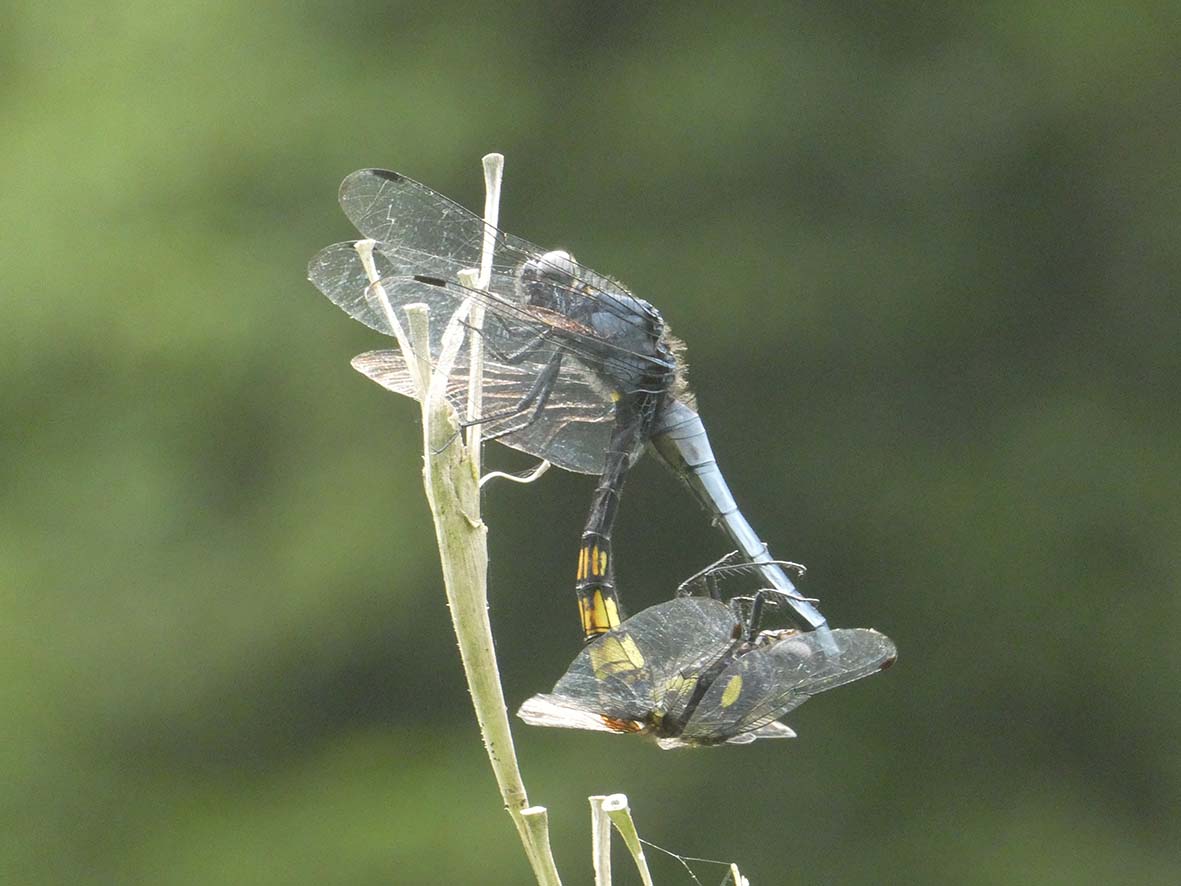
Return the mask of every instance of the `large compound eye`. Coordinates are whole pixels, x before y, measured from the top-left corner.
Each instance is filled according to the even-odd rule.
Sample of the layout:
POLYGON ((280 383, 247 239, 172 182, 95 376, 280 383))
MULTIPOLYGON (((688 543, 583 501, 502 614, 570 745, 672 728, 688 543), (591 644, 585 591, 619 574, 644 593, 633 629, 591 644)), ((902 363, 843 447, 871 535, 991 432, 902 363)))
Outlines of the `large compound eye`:
POLYGON ((563 310, 562 293, 573 285, 576 275, 577 264, 572 256, 564 250, 554 250, 531 259, 523 264, 518 273, 517 285, 519 294, 525 302, 554 310, 563 310))
POLYGON ((537 261, 538 269, 542 278, 559 281, 569 281, 575 276, 577 264, 571 254, 563 250, 555 250, 546 253, 537 261))
POLYGON ((810 644, 801 636, 794 634, 776 642, 769 651, 770 654, 778 657, 798 659, 802 662, 808 662, 816 653, 810 644))

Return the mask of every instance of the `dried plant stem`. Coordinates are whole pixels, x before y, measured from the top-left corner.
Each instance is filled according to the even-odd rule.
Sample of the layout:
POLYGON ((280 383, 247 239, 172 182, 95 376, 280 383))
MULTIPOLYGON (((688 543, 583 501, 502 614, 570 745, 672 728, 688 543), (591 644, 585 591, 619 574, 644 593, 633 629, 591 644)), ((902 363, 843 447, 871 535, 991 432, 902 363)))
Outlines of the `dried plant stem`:
MULTIPOLYGON (((441 396, 442 386, 428 383, 422 402, 424 433, 424 487, 435 525, 447 598, 464 669, 485 747, 506 808, 517 828, 538 884, 553 886, 561 883, 549 845, 547 816, 544 807, 530 807, 519 770, 499 676, 487 606, 487 529, 480 517, 478 479, 471 464, 469 450, 459 438, 455 413, 441 396)), ((429 315, 425 304, 406 306, 410 340, 424 377, 430 378, 429 315)))
POLYGON ((611 857, 611 821, 602 807, 603 800, 607 799, 607 795, 593 795, 588 798, 591 808, 592 863, 595 886, 612 886, 611 857))
MULTIPOLYGON (((473 278, 462 281, 475 289, 487 290, 490 285, 503 174, 504 156, 498 153, 489 153, 482 158, 486 192, 484 219, 485 225, 481 247, 481 263, 473 278)), ((470 367, 468 393, 468 420, 482 414, 482 367, 483 339, 480 333, 484 319, 484 305, 476 300, 472 305, 469 325, 473 332, 469 344, 469 355, 470 367)), ((482 453, 481 449, 482 425, 477 422, 468 428, 467 443, 472 451, 471 458, 476 475, 480 475, 482 453)))
MULTIPOLYGON (((432 366, 429 307, 425 304, 405 305, 407 326, 404 330, 380 282, 373 258, 374 241, 364 240, 355 247, 377 299, 405 357, 422 410, 424 443, 424 487, 434 521, 448 604, 475 713, 505 807, 515 823, 536 880, 543 886, 561 886, 549 843, 546 808, 530 806, 518 766, 499 676, 487 606, 487 528, 480 516, 478 434, 472 447, 465 445, 459 433, 457 416, 445 398, 447 383, 459 354, 469 314, 478 301, 470 299, 457 309, 441 336, 439 351, 432 366)), ((501 158, 493 154, 485 159, 486 179, 489 184, 489 213, 495 218, 501 158)), ((487 287, 493 237, 485 235, 481 279, 487 287)), ((480 384, 481 366, 478 351, 469 372, 478 392, 480 384)))
POLYGON ((593 795, 588 798, 592 812, 592 860, 596 886, 612 886, 611 859, 611 834, 612 826, 619 832, 636 866, 644 886, 652 886, 652 880, 643 847, 634 823, 627 797, 623 794, 593 795))

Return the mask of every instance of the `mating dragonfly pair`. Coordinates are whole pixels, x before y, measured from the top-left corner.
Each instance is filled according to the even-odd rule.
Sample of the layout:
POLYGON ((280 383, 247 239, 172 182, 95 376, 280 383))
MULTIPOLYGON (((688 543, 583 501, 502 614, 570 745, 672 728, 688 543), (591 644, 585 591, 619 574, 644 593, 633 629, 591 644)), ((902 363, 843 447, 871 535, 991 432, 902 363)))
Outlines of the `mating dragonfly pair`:
MULTIPOLYGON (((791 732, 775 720, 811 695, 890 665, 896 652, 887 637, 869 630, 830 630, 822 614, 803 596, 740 512, 717 464, 683 375, 680 345, 655 307, 560 251, 547 251, 496 229, 443 195, 398 173, 368 168, 351 174, 342 183, 339 200, 348 218, 372 244, 373 267, 366 267, 352 241, 323 249, 309 264, 309 279, 351 317, 388 336, 395 333, 388 311, 423 302, 431 312, 431 358, 438 358, 448 321, 465 301, 483 307, 483 322, 464 337, 445 395, 465 426, 482 425, 485 436, 563 468, 599 476, 582 534, 575 587, 585 648, 550 695, 534 696, 519 711, 532 724, 650 734, 665 746, 747 741, 791 732), (624 620, 615 580, 611 536, 624 479, 646 446, 671 467, 737 547, 736 554, 764 585, 745 612, 714 599, 677 598, 624 620), (461 283, 460 272, 479 267, 489 245, 492 259, 488 286, 477 290, 461 283), (471 343, 479 337, 480 415, 472 415, 471 343), (761 612, 781 609, 798 630, 760 631, 761 612)), ((417 397, 415 368, 400 350, 378 350, 355 357, 353 366, 387 389, 417 397)))

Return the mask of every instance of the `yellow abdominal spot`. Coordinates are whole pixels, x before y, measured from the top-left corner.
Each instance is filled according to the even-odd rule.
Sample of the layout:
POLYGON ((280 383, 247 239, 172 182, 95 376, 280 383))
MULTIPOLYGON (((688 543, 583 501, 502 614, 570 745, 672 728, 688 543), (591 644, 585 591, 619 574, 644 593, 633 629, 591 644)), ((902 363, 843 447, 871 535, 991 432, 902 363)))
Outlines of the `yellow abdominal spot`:
POLYGON ((723 708, 728 707, 734 703, 740 695, 742 686, 742 677, 739 675, 735 675, 729 681, 722 694, 720 703, 723 708))
POLYGON ((601 634, 618 626, 620 622, 617 603, 613 597, 604 597, 600 589, 596 589, 589 603, 584 597, 579 597, 579 606, 584 635, 601 634))

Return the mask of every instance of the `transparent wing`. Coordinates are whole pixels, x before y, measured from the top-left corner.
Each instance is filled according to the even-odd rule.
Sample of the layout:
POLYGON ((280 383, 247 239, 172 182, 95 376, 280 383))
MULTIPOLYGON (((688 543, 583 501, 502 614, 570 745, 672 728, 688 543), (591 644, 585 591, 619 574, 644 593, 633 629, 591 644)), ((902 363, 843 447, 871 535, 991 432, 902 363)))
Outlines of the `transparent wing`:
MULTIPOLYGON (((431 308, 432 342, 435 346, 453 311, 467 298, 484 306, 488 316, 482 333, 494 353, 508 354, 528 341, 546 337, 550 349, 562 350, 606 378, 635 374, 637 367, 660 362, 654 357, 625 346, 628 337, 618 334, 620 325, 641 327, 645 302, 625 294, 611 299, 588 296, 582 276, 585 270, 575 264, 562 269, 563 274, 573 268, 578 276, 573 284, 548 279, 545 285, 555 298, 568 303, 588 300, 616 322, 610 337, 597 334, 591 326, 573 320, 565 314, 528 304, 518 289, 516 271, 494 270, 488 291, 469 289, 453 278, 430 273, 440 262, 427 262, 416 267, 402 254, 407 251, 420 252, 398 244, 377 243, 373 257, 384 294, 400 323, 405 323, 404 308, 411 303, 426 303, 431 308)), ((355 249, 356 240, 329 245, 312 258, 308 268, 309 280, 350 317, 384 334, 393 333, 382 304, 355 249)), ((594 311, 583 310, 584 316, 594 316, 594 311)))
MULTIPOLYGON (((338 197, 345 214, 364 236, 380 242, 378 247, 394 268, 393 275, 430 275, 453 281, 460 270, 479 267, 485 230, 493 236, 493 277, 512 281, 523 262, 540 260, 548 252, 528 241, 487 225, 484 220, 449 198, 402 174, 383 169, 363 169, 348 175, 342 183, 338 197)), ((605 310, 626 314, 645 305, 617 282, 584 266, 578 266, 578 299, 601 302, 605 310)), ((629 321, 642 322, 638 316, 628 316, 629 321)))
POLYGON ((386 244, 393 252, 394 260, 404 262, 403 273, 424 273, 452 279, 459 270, 479 267, 486 229, 491 232, 495 240, 492 266, 511 272, 527 256, 537 256, 546 252, 534 244, 486 225, 484 220, 449 198, 414 180, 395 172, 379 169, 361 169, 347 176, 341 184, 338 198, 346 216, 365 237, 386 244))
MULTIPOLYGON (((526 304, 515 291, 515 278, 495 275, 488 292, 466 288, 452 278, 437 276, 405 262, 391 261, 383 250, 373 255, 381 286, 397 318, 404 324, 404 307, 415 302, 427 303, 431 311, 433 343, 437 345, 438 338, 454 310, 467 298, 481 303, 496 319, 483 334, 496 344, 507 337, 506 346, 543 334, 561 333, 565 348, 587 360, 600 359, 602 353, 610 355, 611 344, 602 340, 585 327, 526 304)), ((346 241, 326 247, 313 257, 308 268, 309 279, 326 296, 351 317, 384 334, 391 335, 392 331, 382 304, 355 249, 356 241, 346 241)), ((432 270, 436 264, 427 262, 427 271, 432 270)), ((553 283, 552 288, 561 289, 563 284, 553 283)), ((379 251, 388 244, 378 244, 379 251)))
POLYGON ((559 728, 567 728, 618 733, 631 730, 613 727, 601 714, 586 710, 580 705, 552 695, 538 694, 526 700, 517 712, 519 717, 530 725, 559 728))
POLYGON ((870 629, 836 629, 832 633, 840 651, 837 655, 826 654, 812 633, 795 634, 768 647, 756 649, 740 657, 716 679, 704 695, 682 733, 685 739, 719 739, 757 730, 792 710, 814 695, 870 675, 890 665, 896 657, 896 649, 889 637, 870 629))
POLYGON ((552 695, 571 705, 618 719, 647 721, 653 713, 664 714, 670 704, 692 692, 691 680, 728 649, 736 622, 726 606, 712 599, 680 598, 653 606, 624 621, 619 627, 594 640, 583 649, 553 689, 552 695))
MULTIPOLYGON (((575 365, 560 374, 548 404, 531 423, 502 433, 520 424, 520 419, 506 419, 489 423, 484 432, 491 435, 503 433, 497 441, 531 455, 548 460, 556 466, 570 471, 597 475, 603 471, 606 448, 611 434, 614 405, 603 400, 595 389, 593 378, 575 365)), ((481 411, 489 414, 509 409, 514 406, 533 381, 527 368, 484 362, 481 411)), ((409 397, 415 397, 415 388, 401 353, 395 349, 365 352, 352 360, 353 367, 383 387, 409 397)), ((465 347, 448 381, 447 398, 461 416, 467 415, 468 375, 465 347)))

